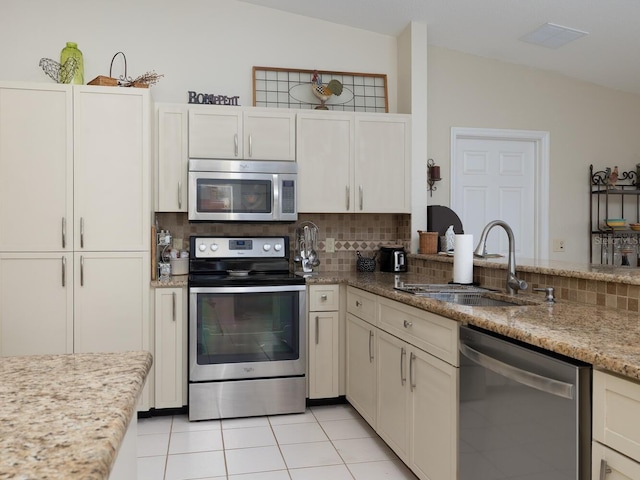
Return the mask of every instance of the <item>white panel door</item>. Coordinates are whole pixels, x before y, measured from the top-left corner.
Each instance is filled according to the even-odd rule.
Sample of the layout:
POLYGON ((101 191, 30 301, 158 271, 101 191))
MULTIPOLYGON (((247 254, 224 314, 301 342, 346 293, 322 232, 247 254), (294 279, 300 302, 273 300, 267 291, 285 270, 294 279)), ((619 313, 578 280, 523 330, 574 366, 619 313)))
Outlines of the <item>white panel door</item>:
POLYGON ((355 211, 353 185, 354 132, 354 116, 348 115, 322 112, 324 113, 301 113, 297 115, 297 145, 298 181, 298 211, 308 213, 346 213, 355 211))
POLYGON ((74 353, 109 352, 117 352, 133 350, 149 350, 149 281, 150 260, 147 252, 99 253, 75 253, 74 265, 75 276, 74 302, 75 306, 74 327, 74 353))
MULTIPOLYGON (((452 208, 460 216, 465 233, 474 235, 476 243, 485 225, 493 220, 503 220, 513 228, 516 245, 517 257, 535 258, 535 143, 530 141, 464 138, 457 140, 456 155, 454 159, 455 185, 452 191, 452 208)), ((487 252, 492 253, 508 254, 508 237, 502 229, 497 228, 490 232, 487 243, 487 252)))
POLYGON ((149 93, 147 89, 102 87, 88 86, 74 89, 74 184, 75 250, 94 251, 140 251, 149 249, 150 210, 149 176, 149 128, 150 118, 149 93))
POLYGON ((70 86, 36 84, 28 86, 0 83, 0 251, 59 251, 72 249, 73 180, 72 91, 70 86))
POLYGON ((73 259, 71 253, 45 253, 10 253, 0 254, 0 356, 73 353, 73 259))

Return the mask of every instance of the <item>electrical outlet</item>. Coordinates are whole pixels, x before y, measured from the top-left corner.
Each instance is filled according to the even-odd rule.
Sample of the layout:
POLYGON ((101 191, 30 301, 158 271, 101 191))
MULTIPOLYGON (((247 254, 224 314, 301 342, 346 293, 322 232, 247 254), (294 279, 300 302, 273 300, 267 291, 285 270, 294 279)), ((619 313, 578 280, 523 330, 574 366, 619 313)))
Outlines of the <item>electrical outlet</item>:
POLYGON ((183 239, 181 238, 176 238, 174 237, 172 241, 172 246, 174 249, 181 250, 183 247, 183 239))
POLYGON ((553 252, 565 252, 566 248, 566 241, 563 239, 554 239, 553 242, 553 252))
POLYGON ((325 243, 325 249, 327 253, 334 253, 335 251, 335 239, 333 238, 326 238, 325 243))

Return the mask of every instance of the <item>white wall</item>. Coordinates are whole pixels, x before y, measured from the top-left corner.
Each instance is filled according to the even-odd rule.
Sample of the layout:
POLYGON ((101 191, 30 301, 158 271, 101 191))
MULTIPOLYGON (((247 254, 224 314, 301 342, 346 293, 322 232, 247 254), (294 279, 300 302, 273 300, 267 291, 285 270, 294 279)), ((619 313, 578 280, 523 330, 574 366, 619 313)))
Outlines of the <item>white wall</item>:
MULTIPOLYGON (((51 82, 38 65, 40 58, 46 57, 59 60, 60 51, 68 40, 76 42, 83 53, 85 65, 85 83, 99 75, 108 75, 111 59, 117 51, 126 53, 129 75, 135 77, 151 70, 166 76, 152 89, 155 101, 187 103, 187 91, 240 96, 241 105, 252 105, 252 67, 257 66, 344 71, 387 74, 390 111, 396 112, 397 41, 391 37, 229 0, 110 0, 102 2, 87 0, 0 0, 0 80, 9 80, 51 82)), ((121 63, 114 65, 114 77, 123 74, 121 63)))
POLYGON ((549 235, 551 239, 566 239, 566 253, 553 253, 549 244, 550 259, 580 262, 589 262, 589 164, 600 169, 616 165, 625 170, 635 170, 635 164, 640 162, 640 96, 620 92, 547 72, 461 53, 437 47, 429 47, 428 118, 428 157, 433 158, 441 167, 442 181, 437 184, 438 189, 428 203, 435 205, 450 205, 450 141, 451 127, 509 128, 513 129, 550 131, 550 212, 549 235))

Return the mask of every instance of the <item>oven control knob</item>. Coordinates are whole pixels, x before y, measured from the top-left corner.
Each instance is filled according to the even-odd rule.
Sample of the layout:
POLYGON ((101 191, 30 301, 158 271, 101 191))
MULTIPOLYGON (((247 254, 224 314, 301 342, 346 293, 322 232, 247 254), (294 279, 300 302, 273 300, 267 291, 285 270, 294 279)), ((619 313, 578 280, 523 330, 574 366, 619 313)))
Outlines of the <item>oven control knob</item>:
POLYGON ((203 243, 201 243, 198 247, 198 249, 202 252, 204 252, 206 249, 207 248, 205 244, 203 243))
POLYGON ((282 250, 282 245, 277 243, 277 244, 274 245, 274 249, 277 253, 278 252, 282 250))
POLYGON ((266 244, 263 244, 263 250, 266 252, 270 251, 272 246, 272 245, 268 243, 264 243, 266 244))
POLYGON ((217 251, 219 247, 218 246, 216 243, 212 243, 210 246, 210 249, 215 252, 216 251, 217 251))

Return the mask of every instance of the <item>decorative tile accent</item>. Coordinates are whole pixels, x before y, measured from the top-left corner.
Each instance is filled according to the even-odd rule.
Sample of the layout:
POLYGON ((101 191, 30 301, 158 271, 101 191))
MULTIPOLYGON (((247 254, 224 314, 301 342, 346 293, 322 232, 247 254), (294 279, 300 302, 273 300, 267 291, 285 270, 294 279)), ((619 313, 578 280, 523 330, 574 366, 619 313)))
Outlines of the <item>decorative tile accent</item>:
POLYGON ((159 227, 170 231, 174 239, 183 239, 183 248, 187 248, 190 235, 235 235, 239 236, 264 235, 287 235, 293 238, 297 224, 306 221, 311 221, 319 227, 318 246, 321 263, 318 269, 321 272, 347 272, 355 270, 356 258, 356 251, 366 252, 368 257, 383 244, 401 244, 408 248, 410 240, 410 215, 406 214, 299 214, 298 223, 265 223, 261 224, 243 223, 189 223, 186 213, 156 213, 159 227), (335 253, 326 252, 326 237, 335 238, 335 253))

